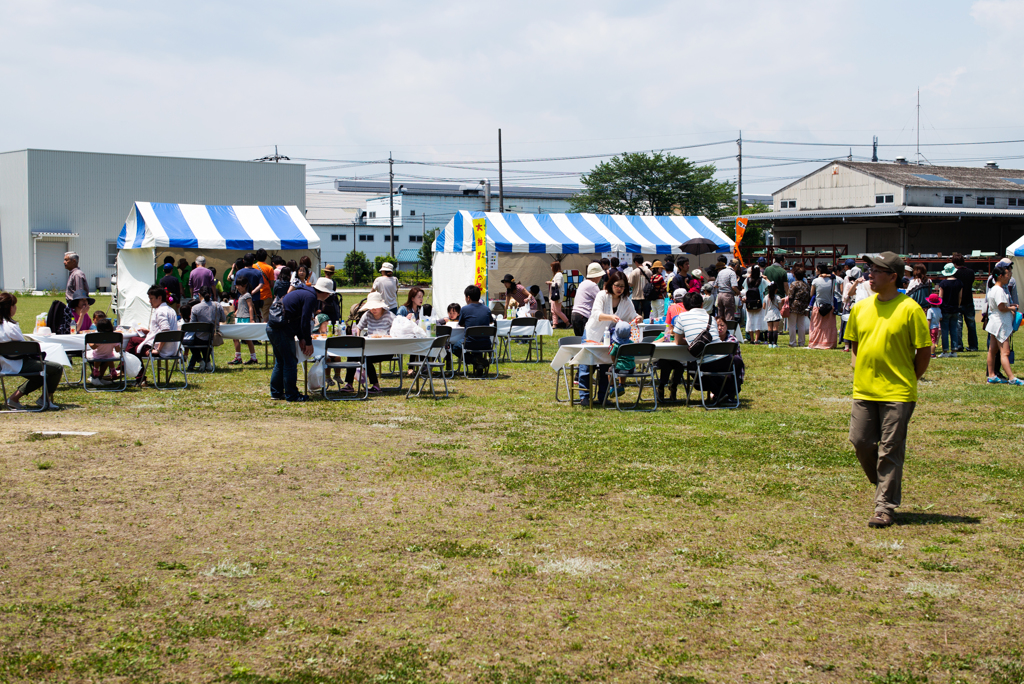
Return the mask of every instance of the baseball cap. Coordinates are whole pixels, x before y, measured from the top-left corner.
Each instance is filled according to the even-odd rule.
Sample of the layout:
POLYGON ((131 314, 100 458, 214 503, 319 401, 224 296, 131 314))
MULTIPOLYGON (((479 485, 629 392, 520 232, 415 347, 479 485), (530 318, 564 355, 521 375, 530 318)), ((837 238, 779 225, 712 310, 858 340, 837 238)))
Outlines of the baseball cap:
POLYGON ((892 272, 902 276, 905 269, 905 264, 898 254, 888 251, 875 254, 864 254, 863 259, 872 265, 892 272))
POLYGON ((687 292, 687 290, 683 288, 677 288, 673 293, 673 301, 681 301, 687 292))

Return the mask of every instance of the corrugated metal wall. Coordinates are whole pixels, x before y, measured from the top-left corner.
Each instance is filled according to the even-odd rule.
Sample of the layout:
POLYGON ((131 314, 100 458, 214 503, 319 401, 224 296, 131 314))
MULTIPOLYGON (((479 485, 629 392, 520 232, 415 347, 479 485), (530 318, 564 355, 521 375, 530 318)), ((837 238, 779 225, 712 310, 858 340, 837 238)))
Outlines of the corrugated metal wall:
MULTIPOLYGON (((69 241, 69 249, 79 252, 83 268, 93 288, 97 276, 106 277, 114 270, 107 267, 107 243, 115 240, 133 203, 139 201, 220 205, 295 205, 305 211, 305 166, 300 164, 282 164, 39 150, 29 150, 11 155, 27 155, 27 182, 17 191, 27 198, 27 218, 0 214, 3 260, 3 288, 22 289, 33 284, 31 232, 77 232, 80 237, 69 241)), ((6 179, 0 175, 0 184, 6 185, 6 179)))
POLYGON ((903 203, 903 190, 901 186, 895 185, 841 165, 837 165, 835 174, 831 165, 773 194, 775 211, 779 211, 781 200, 797 200, 797 210, 831 209, 836 208, 875 207, 875 194, 893 194, 895 206, 903 203))
POLYGON ((0 154, 0 286, 4 289, 24 289, 32 286, 24 270, 31 257, 31 246, 28 233, 28 154, 25 150, 0 154))

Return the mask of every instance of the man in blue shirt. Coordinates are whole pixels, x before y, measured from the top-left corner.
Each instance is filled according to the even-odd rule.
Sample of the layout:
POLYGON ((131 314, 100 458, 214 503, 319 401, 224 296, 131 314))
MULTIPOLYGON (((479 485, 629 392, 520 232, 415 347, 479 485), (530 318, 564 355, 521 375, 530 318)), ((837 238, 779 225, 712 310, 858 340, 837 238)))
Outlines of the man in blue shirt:
MULTIPOLYGON (((467 305, 461 309, 458 321, 460 327, 491 326, 494 320, 493 315, 487 307, 480 303, 481 291, 477 285, 468 285, 464 292, 467 305)), ((473 364, 473 376, 482 377, 487 374, 490 363, 489 360, 485 361, 482 354, 468 354, 467 363, 473 364)), ((489 338, 475 338, 465 337, 462 343, 466 350, 479 349, 490 349, 493 341, 489 338)), ((453 351, 461 356, 461 347, 453 344, 453 351)))
POLYGON ((258 322, 262 320, 261 313, 261 305, 260 292, 262 288, 264 279, 262 271, 254 267, 256 260, 255 254, 249 253, 243 257, 244 268, 236 272, 235 276, 236 282, 240 278, 245 279, 249 284, 249 292, 252 298, 253 307, 253 311, 255 319, 253 322, 258 322))
POLYGON ((272 399, 282 399, 292 402, 302 402, 308 400, 304 394, 300 394, 297 388, 297 365, 298 361, 295 348, 296 338, 303 353, 307 357, 313 354, 311 323, 319 301, 324 300, 334 292, 334 282, 327 278, 319 278, 313 289, 301 284, 282 298, 284 321, 276 326, 268 322, 267 327, 267 334, 274 351, 275 359, 270 381, 272 399))

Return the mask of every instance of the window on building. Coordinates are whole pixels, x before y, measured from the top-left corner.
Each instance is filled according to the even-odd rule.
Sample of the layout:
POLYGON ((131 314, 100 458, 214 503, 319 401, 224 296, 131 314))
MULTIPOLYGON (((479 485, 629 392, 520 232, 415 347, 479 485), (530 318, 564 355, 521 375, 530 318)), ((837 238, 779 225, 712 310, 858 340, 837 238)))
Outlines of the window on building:
POLYGON ((375 235, 371 234, 362 234, 358 236, 359 242, 374 242, 375 235))
POLYGON ((108 268, 116 268, 117 264, 117 256, 118 252, 117 245, 117 241, 106 241, 106 260, 108 268))
POLYGON ((331 241, 347 241, 347 235, 345 234, 332 234, 331 237, 331 241))
POLYGON ((376 211, 370 211, 368 215, 368 218, 376 218, 376 211))
POLYGON ((416 211, 411 209, 409 214, 410 216, 414 216, 416 215, 416 211))
POLYGON ((412 243, 422 243, 423 241, 423 236, 421 235, 410 235, 409 238, 409 242, 412 243))
POLYGON ((780 205, 780 209, 796 209, 796 200, 781 200, 780 205))
POLYGON ((1024 206, 1024 202, 1022 202, 1019 206, 1017 198, 1009 198, 1008 201, 1008 206, 1012 207, 1023 206, 1024 206))
POLYGON ((875 200, 876 204, 893 203, 894 201, 894 195, 890 194, 886 194, 884 195, 880 194, 875 196, 875 200))
POLYGON ((390 234, 385 234, 383 237, 385 242, 389 242, 391 241, 391 237, 390 234))
POLYGON ((797 238, 789 236, 779 236, 776 241, 779 246, 795 246, 797 243, 797 238))
POLYGON ((979 196, 976 201, 977 206, 995 206, 995 197, 981 197, 979 196))
POLYGON ((953 196, 945 196, 944 199, 944 203, 947 204, 952 205, 953 203, 953 196))
POLYGON ((395 217, 399 216, 399 210, 392 210, 391 213, 392 216, 395 217))
POLYGON ((962 205, 963 203, 963 196, 954 196, 954 202, 952 202, 956 205, 962 205))

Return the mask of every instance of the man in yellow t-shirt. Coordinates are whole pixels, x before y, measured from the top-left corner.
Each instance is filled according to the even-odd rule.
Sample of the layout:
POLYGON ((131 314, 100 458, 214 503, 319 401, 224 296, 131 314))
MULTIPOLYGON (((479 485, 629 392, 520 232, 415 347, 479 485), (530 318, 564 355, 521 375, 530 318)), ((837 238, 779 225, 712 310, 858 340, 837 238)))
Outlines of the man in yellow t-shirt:
POLYGON ((876 485, 874 513, 867 523, 869 527, 886 528, 895 522, 895 509, 901 504, 901 487, 907 429, 917 401, 917 383, 927 369, 931 352, 931 341, 927 320, 921 305, 897 290, 905 268, 901 258, 890 251, 864 257, 870 264, 869 276, 872 289, 876 294, 853 305, 844 336, 852 345, 854 369, 853 398, 849 435, 859 460, 870 482, 876 485))

